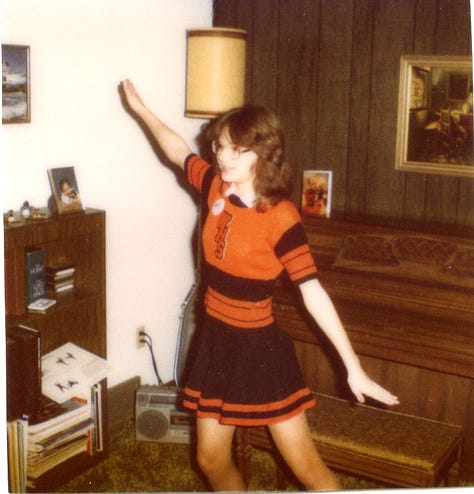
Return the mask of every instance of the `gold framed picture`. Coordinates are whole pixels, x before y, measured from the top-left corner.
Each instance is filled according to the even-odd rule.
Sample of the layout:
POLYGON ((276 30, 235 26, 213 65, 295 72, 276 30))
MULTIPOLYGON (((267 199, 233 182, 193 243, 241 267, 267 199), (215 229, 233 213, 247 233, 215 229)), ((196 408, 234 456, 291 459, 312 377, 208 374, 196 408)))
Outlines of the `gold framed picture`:
POLYGON ((402 171, 474 177, 473 121, 472 57, 449 56, 405 55, 401 57, 395 169, 402 171))

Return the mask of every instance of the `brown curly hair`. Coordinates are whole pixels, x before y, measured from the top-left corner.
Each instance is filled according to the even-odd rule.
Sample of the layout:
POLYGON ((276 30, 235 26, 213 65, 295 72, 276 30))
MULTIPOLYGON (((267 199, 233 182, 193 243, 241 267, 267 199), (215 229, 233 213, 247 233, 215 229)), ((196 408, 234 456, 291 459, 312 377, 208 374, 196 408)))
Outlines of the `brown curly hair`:
POLYGON ((278 117, 264 106, 249 104, 229 111, 210 124, 207 130, 208 141, 217 141, 223 133, 226 133, 233 144, 242 147, 249 149, 256 153, 258 157, 255 167, 255 174, 254 185, 256 196, 255 206, 258 211, 264 211, 280 201, 289 197, 292 183, 292 171, 284 156, 285 141, 278 117))

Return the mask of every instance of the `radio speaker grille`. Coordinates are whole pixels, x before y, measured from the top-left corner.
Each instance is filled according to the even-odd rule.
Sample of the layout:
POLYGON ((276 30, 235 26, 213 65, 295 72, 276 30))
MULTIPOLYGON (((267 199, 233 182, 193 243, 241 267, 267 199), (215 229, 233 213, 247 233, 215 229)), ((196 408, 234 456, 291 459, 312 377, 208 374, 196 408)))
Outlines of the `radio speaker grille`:
POLYGON ((137 432, 150 440, 159 440, 167 434, 169 427, 168 419, 160 410, 145 410, 137 417, 136 424, 137 432))

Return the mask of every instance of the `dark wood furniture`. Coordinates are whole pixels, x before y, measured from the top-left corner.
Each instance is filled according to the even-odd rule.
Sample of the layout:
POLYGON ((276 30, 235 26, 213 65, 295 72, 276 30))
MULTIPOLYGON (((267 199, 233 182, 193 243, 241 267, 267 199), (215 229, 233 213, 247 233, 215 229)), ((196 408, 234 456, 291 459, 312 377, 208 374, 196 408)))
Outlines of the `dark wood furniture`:
POLYGON ((436 221, 474 227, 473 201, 474 183, 473 178, 416 173, 401 173, 395 169, 400 56, 407 53, 439 54, 441 46, 443 53, 472 56, 471 6, 469 0, 441 1, 445 8, 439 9, 439 2, 402 0, 397 2, 360 0, 353 2, 337 2, 298 0, 282 2, 267 1, 213 0, 213 25, 247 29, 249 42, 246 72, 246 100, 275 109, 282 121, 285 132, 285 154, 295 169, 294 202, 301 205, 302 169, 318 167, 333 171, 332 208, 351 214, 368 213, 429 222, 436 221))
MULTIPOLYGON (((83 212, 54 216, 50 219, 26 222, 4 226, 5 289, 6 301, 6 327, 24 324, 31 326, 41 331, 41 353, 45 354, 69 341, 74 343, 104 358, 106 357, 106 298, 105 251, 105 211, 88 209, 83 212), (26 311, 24 292, 24 252, 26 247, 41 247, 45 252, 45 262, 53 264, 64 263, 73 264, 75 268, 75 287, 73 291, 58 296, 56 305, 45 314, 31 314, 26 311)), ((93 456, 83 453, 60 465, 42 476, 36 484, 37 491, 46 492, 53 486, 60 484, 81 470, 101 460, 107 452, 106 383, 103 383, 103 426, 105 446, 104 451, 93 456)))
MULTIPOLYGON (((352 403, 348 401, 316 393, 317 407, 307 411, 308 422, 317 448, 326 464, 332 468, 400 487, 433 487, 442 484, 452 486, 458 486, 462 432, 461 427, 412 416, 352 403)), ((250 472, 250 460, 253 447, 273 451, 273 444, 267 428, 240 428, 237 434, 236 457, 237 463, 248 486, 250 472)), ((278 487, 283 488, 283 476, 279 470, 278 487)))
MULTIPOLYGON (((464 427, 465 440, 461 460, 461 474, 469 479, 474 477, 474 427, 472 411, 474 406, 474 236, 465 230, 463 235, 450 233, 445 229, 434 232, 371 220, 348 221, 336 215, 332 218, 303 218, 311 248, 317 261, 321 281, 331 296, 366 371, 376 380, 396 393, 401 402, 395 411, 464 427)), ((305 312, 297 294, 291 291, 283 281, 275 295, 274 312, 279 324, 291 335, 306 380, 311 389, 328 395, 353 399, 346 385, 345 370, 329 344, 305 312)))

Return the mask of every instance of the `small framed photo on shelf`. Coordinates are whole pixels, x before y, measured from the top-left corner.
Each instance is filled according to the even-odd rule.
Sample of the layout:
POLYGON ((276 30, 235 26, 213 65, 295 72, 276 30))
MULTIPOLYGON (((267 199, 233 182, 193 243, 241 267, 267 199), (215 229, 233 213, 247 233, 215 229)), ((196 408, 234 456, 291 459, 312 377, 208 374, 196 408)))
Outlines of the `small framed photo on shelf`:
POLYGON ((318 216, 329 217, 331 208, 332 176, 332 171, 322 170, 303 170, 303 177, 302 204, 302 212, 305 214, 318 216))
POLYGON ((59 168, 53 168, 48 170, 48 175, 52 191, 58 211, 60 214, 64 213, 82 211, 84 209, 82 205, 74 169, 74 167, 61 167, 59 168))
POLYGON ((2 44, 2 124, 19 123, 29 123, 31 119, 30 114, 30 93, 29 46, 2 44))

